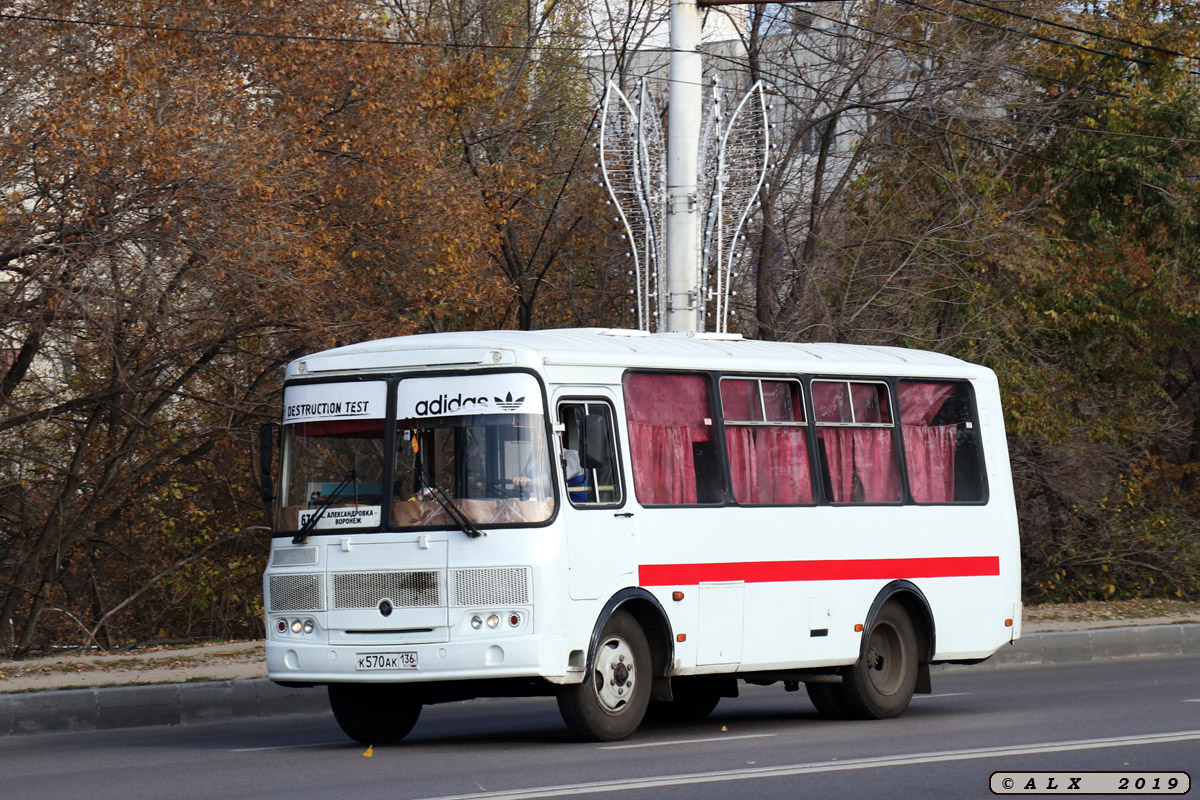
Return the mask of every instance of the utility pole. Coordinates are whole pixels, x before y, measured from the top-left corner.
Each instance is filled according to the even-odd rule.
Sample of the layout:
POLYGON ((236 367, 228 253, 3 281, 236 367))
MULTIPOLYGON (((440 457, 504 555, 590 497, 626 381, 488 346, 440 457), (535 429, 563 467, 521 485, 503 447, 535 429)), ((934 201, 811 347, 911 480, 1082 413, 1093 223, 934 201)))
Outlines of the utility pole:
POLYGON ((766 0, 671 0, 666 137, 658 121, 660 108, 643 85, 638 102, 632 103, 614 82, 606 87, 600 118, 598 166, 630 248, 635 288, 628 291, 636 300, 637 324, 642 330, 683 333, 702 332, 712 318, 715 332, 726 332, 737 264, 746 254, 744 229, 766 175, 770 145, 764 84, 756 81, 730 114, 722 114, 721 88, 714 80, 711 106, 706 117, 703 106, 700 6, 718 3, 762 2, 766 0))
POLYGON ((698 330, 700 293, 698 268, 699 226, 698 177, 699 143, 702 124, 702 57, 699 49, 701 37, 701 15, 695 0, 672 0, 670 20, 670 56, 668 78, 669 92, 667 146, 667 211, 665 225, 666 295, 667 307, 659 329, 670 332, 692 332, 698 330))

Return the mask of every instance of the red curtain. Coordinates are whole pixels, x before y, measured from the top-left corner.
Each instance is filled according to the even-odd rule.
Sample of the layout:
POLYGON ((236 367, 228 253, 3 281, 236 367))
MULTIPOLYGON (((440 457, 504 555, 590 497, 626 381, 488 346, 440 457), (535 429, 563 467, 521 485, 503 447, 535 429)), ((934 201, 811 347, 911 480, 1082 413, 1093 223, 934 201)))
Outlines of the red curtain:
POLYGON ((645 504, 693 504, 697 502, 695 472, 691 442, 687 429, 630 422, 629 429, 635 488, 639 499, 645 504))
POLYGON ((641 502, 647 504, 688 504, 697 502, 697 482, 692 443, 710 441, 712 428, 712 415, 705 378, 700 375, 628 373, 623 380, 636 494, 641 502))
POLYGON ((894 452, 893 428, 820 428, 819 437, 823 443, 830 474, 833 503, 893 503, 901 500, 899 473, 894 452))
POLYGON ((904 381, 899 383, 899 402, 910 488, 914 501, 920 503, 944 503, 954 501, 955 459, 957 449, 957 424, 935 425, 930 424, 938 415, 946 401, 958 387, 955 383, 904 381))
POLYGON ((795 504, 812 502, 811 480, 803 428, 729 426, 726 431, 734 496, 737 502, 745 504, 795 504))
POLYGON ((904 426, 906 457, 910 487, 914 501, 920 503, 945 503, 954 501, 954 466, 957 447, 957 426, 904 426))

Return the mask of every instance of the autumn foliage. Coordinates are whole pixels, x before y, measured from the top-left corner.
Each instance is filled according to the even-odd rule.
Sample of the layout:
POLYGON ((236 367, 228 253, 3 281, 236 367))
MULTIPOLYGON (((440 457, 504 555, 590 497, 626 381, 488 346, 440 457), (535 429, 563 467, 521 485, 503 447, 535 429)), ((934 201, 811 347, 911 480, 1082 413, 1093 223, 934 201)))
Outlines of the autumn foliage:
MULTIPOLYGON (((30 0, 0 14, 0 653, 23 653, 57 642, 111 647, 140 641, 259 635, 266 520, 251 467, 252 430, 276 416, 281 363, 302 353, 364 339, 434 330, 629 324, 623 251, 592 173, 595 109, 581 44, 582 4, 454 3, 426 7, 392 2, 233 0, 180 4, 30 0)), ((777 154, 735 327, 754 336, 905 344, 942 350, 994 366, 1003 381, 1022 519, 1027 597, 1062 599, 1198 593, 1200 568, 1200 283, 1195 178, 1200 134, 1193 82, 1197 5, 1129 2, 1100 13, 1043 1, 1018 22, 988 4, 850 4, 863 15, 820 55, 836 70, 793 69, 797 44, 824 41, 796 26, 785 44, 766 26, 748 39, 748 69, 772 77, 781 105, 777 154), (859 121, 849 158, 818 137, 828 120, 859 121), (1053 22, 1110 35, 1105 45, 1053 22)))

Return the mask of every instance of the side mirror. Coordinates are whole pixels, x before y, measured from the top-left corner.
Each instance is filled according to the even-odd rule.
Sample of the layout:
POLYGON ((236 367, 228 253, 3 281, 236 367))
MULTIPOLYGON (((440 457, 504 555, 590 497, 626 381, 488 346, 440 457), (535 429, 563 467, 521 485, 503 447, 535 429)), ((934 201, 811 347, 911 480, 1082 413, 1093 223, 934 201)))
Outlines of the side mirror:
POLYGON ((260 469, 260 491, 265 502, 270 503, 275 497, 273 481, 271 471, 276 427, 275 423, 264 423, 260 429, 259 441, 260 469))
POLYGON ((583 443, 580 454, 581 466, 587 470, 599 469, 609 464, 611 460, 609 430, 604 416, 597 414, 590 414, 585 417, 583 443))

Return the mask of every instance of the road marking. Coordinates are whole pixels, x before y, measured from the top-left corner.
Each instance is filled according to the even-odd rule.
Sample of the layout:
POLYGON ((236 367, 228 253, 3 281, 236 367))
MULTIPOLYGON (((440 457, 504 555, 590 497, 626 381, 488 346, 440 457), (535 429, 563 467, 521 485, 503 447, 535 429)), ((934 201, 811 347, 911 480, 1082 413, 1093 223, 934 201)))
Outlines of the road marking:
POLYGON ((963 696, 971 694, 970 692, 958 692, 954 693, 944 693, 921 695, 914 695, 912 699, 914 700, 923 699, 929 699, 950 697, 963 696))
POLYGON ((226 752, 252 752, 308 748, 342 746, 349 744, 351 742, 345 741, 289 745, 268 746, 260 747, 230 749, 226 752))
POLYGON ((683 745, 743 739, 765 738, 777 736, 775 734, 765 733, 767 734, 753 734, 735 735, 697 739, 676 740, 635 744, 602 746, 598 749, 615 750, 645 748, 678 745, 683 745))
MULTIPOLYGON (((527 800, 588 794, 657 789, 698 784, 793 776, 797 775, 978 759, 1028 755, 1200 740, 1200 730, 1131 736, 929 752, 825 762, 816 762, 781 766, 660 776, 488 792, 487 800, 527 800)), ((479 792, 431 798, 425 800, 479 800, 479 792)))

